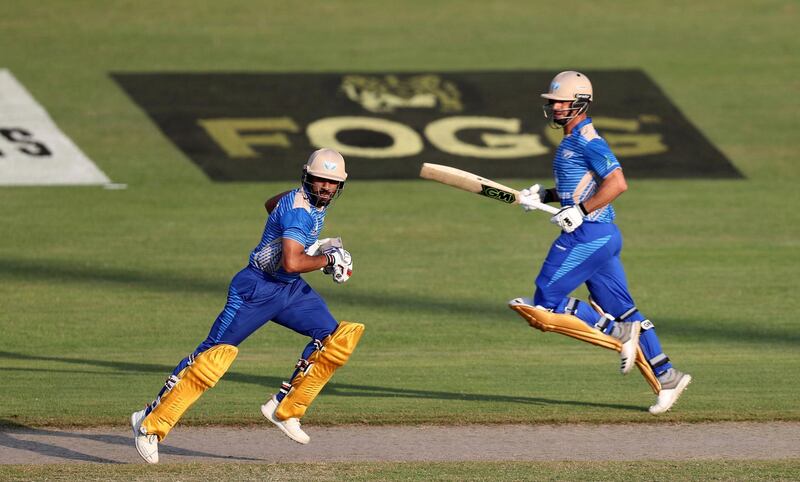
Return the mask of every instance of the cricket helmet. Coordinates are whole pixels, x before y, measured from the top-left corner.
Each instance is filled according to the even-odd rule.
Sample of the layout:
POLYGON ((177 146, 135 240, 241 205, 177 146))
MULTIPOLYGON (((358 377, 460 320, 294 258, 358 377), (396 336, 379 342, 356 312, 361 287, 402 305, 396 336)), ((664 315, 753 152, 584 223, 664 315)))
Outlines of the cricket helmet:
POLYGON ((593 101, 593 90, 591 82, 584 74, 574 71, 565 71, 558 74, 552 79, 548 92, 540 95, 541 97, 552 100, 563 101, 574 101, 578 100, 593 101))
POLYGON ((302 184, 305 192, 311 204, 317 207, 322 207, 327 206, 336 198, 340 195, 344 187, 347 176, 345 169, 345 162, 343 156, 335 150, 328 148, 322 148, 313 152, 306 163, 303 167, 302 184), (335 192, 330 197, 324 196, 314 190, 313 186, 315 179, 321 179, 338 182, 335 192))
POLYGON ((549 120, 551 127, 558 128, 563 127, 576 117, 586 112, 593 98, 593 90, 591 82, 584 74, 574 71, 565 71, 558 74, 552 79, 548 92, 540 95, 550 102, 543 106, 545 118, 549 120), (560 117, 555 117, 553 102, 571 102, 570 107, 566 109, 558 109, 558 113, 565 113, 560 117))
POLYGON ((347 178, 347 174, 345 170, 345 162, 343 156, 335 150, 328 148, 323 148, 313 152, 304 166, 304 172, 318 178, 326 179, 340 182, 344 182, 347 178))

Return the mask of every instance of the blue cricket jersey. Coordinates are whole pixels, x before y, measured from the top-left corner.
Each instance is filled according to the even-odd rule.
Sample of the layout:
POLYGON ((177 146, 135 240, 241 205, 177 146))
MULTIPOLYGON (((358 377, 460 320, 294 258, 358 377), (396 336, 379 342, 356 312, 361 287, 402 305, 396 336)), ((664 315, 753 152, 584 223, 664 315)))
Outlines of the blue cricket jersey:
MULTIPOLYGON (((553 163, 553 170, 558 194, 562 206, 569 206, 577 204, 591 197, 597 190, 599 183, 615 170, 622 167, 605 140, 601 138, 593 126, 590 118, 586 118, 577 125, 568 136, 563 138, 557 149, 553 163)), ((614 208, 610 204, 589 214, 586 219, 593 222, 610 223, 614 221, 615 215, 614 208)))
POLYGON ((302 188, 297 188, 283 196, 267 219, 261 241, 250 254, 249 264, 259 269, 276 279, 290 284, 301 276, 297 273, 288 273, 284 270, 281 262, 282 256, 282 238, 289 238, 303 245, 304 249, 312 245, 318 238, 323 226, 327 207, 319 208, 311 206, 305 193, 302 188))

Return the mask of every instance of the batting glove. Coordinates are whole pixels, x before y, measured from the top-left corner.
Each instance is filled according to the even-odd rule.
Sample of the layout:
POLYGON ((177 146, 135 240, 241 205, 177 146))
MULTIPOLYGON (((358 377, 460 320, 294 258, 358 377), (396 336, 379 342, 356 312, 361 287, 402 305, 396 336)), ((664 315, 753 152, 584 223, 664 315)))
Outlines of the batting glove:
POLYGON ((519 203, 525 212, 528 212, 540 209, 540 204, 544 203, 545 195, 546 191, 538 184, 534 184, 529 188, 520 191, 519 203))
POLYGON ((551 219, 551 223, 558 225, 565 233, 571 233, 577 229, 583 222, 584 217, 588 214, 582 204, 581 202, 580 204, 564 207, 557 212, 551 219))
POLYGON ((347 281, 350 277, 352 275, 353 267, 352 257, 350 253, 341 247, 332 247, 324 251, 324 253, 327 257, 328 263, 324 269, 323 272, 331 275, 334 282, 341 284, 347 281))
POLYGON ((316 241, 311 245, 305 249, 305 253, 309 256, 315 256, 319 255, 321 250, 320 247, 323 242, 329 240, 329 238, 324 238, 316 241))

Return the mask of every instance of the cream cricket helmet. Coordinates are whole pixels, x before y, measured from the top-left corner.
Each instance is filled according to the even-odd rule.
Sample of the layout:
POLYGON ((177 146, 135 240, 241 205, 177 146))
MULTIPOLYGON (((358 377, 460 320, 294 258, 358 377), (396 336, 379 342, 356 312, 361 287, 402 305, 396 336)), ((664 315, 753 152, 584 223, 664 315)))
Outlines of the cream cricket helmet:
POLYGON ((567 124, 570 120, 587 111, 590 103, 593 99, 593 90, 591 82, 587 76, 577 71, 565 71, 556 75, 551 81, 548 92, 540 95, 542 97, 549 100, 549 103, 543 106, 545 117, 551 121, 551 126, 558 128, 567 124), (566 109, 559 109, 559 112, 565 112, 567 115, 558 119, 555 118, 552 105, 554 101, 565 102, 571 102, 570 107, 566 109))
POLYGON ((306 193, 310 196, 310 200, 313 205, 319 207, 328 205, 331 201, 340 195, 345 183, 347 177, 347 173, 345 169, 345 162, 343 156, 335 150, 328 148, 322 148, 313 152, 306 163, 303 167, 302 183, 306 193), (312 186, 315 179, 323 179, 331 181, 336 181, 338 185, 335 193, 326 201, 318 196, 318 193, 314 193, 312 186))
POLYGON ((313 152, 304 166, 304 172, 320 178, 342 182, 346 181, 347 175, 345 168, 345 162, 343 156, 335 150, 327 148, 323 148, 313 152))

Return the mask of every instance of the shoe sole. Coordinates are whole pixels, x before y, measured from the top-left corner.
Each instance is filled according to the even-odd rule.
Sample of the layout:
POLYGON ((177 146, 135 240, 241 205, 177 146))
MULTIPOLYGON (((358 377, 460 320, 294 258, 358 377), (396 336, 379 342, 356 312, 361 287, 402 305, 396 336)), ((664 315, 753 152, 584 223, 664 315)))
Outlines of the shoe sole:
POLYGON ((130 420, 132 430, 134 437, 138 435, 137 432, 135 417, 137 412, 136 412, 131 415, 130 420))
POLYGON ((306 441, 298 440, 285 428, 281 422, 274 418, 272 416, 266 404, 261 405, 261 412, 263 416, 276 426, 289 438, 293 441, 299 444, 304 445, 308 444, 310 440, 306 441))
MULTIPOLYGON (((630 372, 634 365, 636 359, 641 331, 641 325, 639 322, 635 322, 636 324, 635 333, 633 337, 636 341, 633 350, 633 354, 623 359, 621 362, 620 372, 624 375, 630 372)), ((625 350, 625 345, 631 342, 633 340, 630 340, 623 345, 622 352, 626 351, 625 350)))
POLYGON ((651 406, 650 413, 654 415, 665 413, 671 409, 692 381, 691 375, 686 374, 681 380, 677 386, 674 390, 676 390, 675 395, 668 407, 663 410, 654 412, 651 406))

